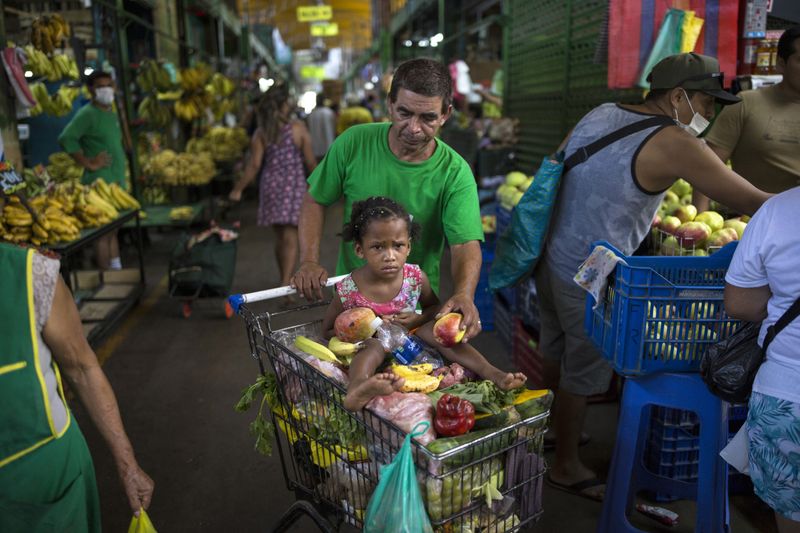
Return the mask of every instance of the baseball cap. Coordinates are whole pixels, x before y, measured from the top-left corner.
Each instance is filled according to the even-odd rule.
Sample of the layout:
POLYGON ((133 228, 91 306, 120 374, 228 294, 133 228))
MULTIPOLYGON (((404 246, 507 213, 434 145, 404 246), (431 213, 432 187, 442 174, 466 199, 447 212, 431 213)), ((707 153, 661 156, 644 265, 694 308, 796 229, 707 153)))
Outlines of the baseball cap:
POLYGON ((723 89, 724 76, 719 67, 719 61, 715 58, 695 53, 684 53, 666 57, 657 63, 652 69, 647 78, 650 83, 650 89, 670 89, 680 87, 689 90, 696 90, 712 96, 721 104, 731 104, 741 102, 740 98, 728 92, 723 89))

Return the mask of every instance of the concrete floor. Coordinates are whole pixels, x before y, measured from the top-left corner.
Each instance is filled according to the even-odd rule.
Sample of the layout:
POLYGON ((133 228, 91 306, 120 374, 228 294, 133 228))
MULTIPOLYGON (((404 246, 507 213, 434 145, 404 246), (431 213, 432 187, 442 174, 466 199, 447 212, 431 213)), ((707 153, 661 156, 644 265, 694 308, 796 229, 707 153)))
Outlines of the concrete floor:
MULTIPOLYGON (((166 284, 167 259, 177 234, 151 232, 147 256, 148 289, 141 304, 97 352, 110 356, 104 367, 118 398, 125 425, 141 465, 157 483, 149 515, 160 532, 269 531, 280 515, 294 502, 294 494, 286 489, 277 453, 268 459, 254 452, 248 426, 254 414, 238 414, 233 408, 242 390, 257 377, 258 367, 250 357, 242 319, 225 320, 221 300, 199 300, 190 319, 182 318, 179 303, 167 297, 166 284)), ((255 201, 249 200, 233 214, 243 220, 233 292, 245 292, 271 287, 278 283, 271 231, 254 225, 255 201)), ((83 410, 75 401, 73 407, 93 454, 101 498, 104 531, 125 531, 131 516, 107 449, 83 410)), ((594 532, 602 505, 545 487, 543 517, 533 531, 594 532)), ((617 404, 590 405, 586 429, 593 439, 583 450, 587 464, 601 473, 607 470, 616 430, 617 404)), ((770 511, 760 500, 752 496, 733 498, 732 530, 774 532, 770 511)), ((664 505, 682 515, 679 527, 665 528, 642 516, 635 517, 636 525, 650 531, 693 531, 693 502, 680 502, 664 505)), ((322 257, 331 271, 335 261, 340 210, 334 207, 328 219, 322 257)), ((510 365, 494 333, 486 332, 474 344, 503 368, 510 365)), ((314 531, 312 523, 303 519, 292 531, 314 531)), ((446 294, 451 284, 444 282, 442 292, 446 294)))

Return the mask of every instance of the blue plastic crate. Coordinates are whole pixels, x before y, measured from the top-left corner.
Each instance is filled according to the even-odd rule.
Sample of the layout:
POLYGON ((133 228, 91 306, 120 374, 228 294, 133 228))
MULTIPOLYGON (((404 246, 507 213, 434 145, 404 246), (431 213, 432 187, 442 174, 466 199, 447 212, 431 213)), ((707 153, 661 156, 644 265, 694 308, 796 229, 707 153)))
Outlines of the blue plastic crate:
POLYGON ((708 346, 729 337, 741 324, 725 314, 723 306, 724 277, 737 243, 729 244, 709 257, 671 257, 625 256, 606 242, 597 242, 613 251, 628 264, 619 263, 610 280, 605 296, 595 310, 593 297, 587 295, 585 326, 587 333, 618 373, 625 375, 639 375, 661 371, 670 372, 697 371, 702 356, 708 346))
POLYGON ((728 413, 728 418, 729 422, 742 422, 747 419, 748 409, 748 404, 729 404, 728 413))
POLYGON ((494 296, 492 292, 489 288, 489 273, 494 257, 495 239, 487 234, 485 242, 481 243, 482 259, 482 265, 478 284, 476 288, 474 302, 479 313, 481 322, 482 330, 486 331, 490 331, 494 330, 494 296))

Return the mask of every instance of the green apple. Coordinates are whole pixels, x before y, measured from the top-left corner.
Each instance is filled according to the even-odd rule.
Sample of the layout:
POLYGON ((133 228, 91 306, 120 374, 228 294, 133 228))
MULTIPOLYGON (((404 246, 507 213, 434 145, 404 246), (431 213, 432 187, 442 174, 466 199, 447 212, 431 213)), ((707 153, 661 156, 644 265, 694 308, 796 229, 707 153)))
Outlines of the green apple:
POLYGON ((507 174, 505 179, 505 183, 510 186, 515 188, 520 186, 524 184, 528 179, 527 175, 521 172, 517 171, 512 171, 507 174))
POLYGON ((692 186, 688 182, 684 180, 679 178, 669 189, 676 194, 679 198, 687 195, 692 193, 692 186))
POLYGON ((711 228, 712 232, 723 228, 725 222, 722 216, 718 213, 714 211, 704 211, 696 216, 694 220, 705 223, 711 228))
POLYGON ((747 223, 739 219, 730 219, 725 221, 723 227, 726 228, 730 228, 734 229, 737 233, 739 239, 741 239, 747 225, 747 223))

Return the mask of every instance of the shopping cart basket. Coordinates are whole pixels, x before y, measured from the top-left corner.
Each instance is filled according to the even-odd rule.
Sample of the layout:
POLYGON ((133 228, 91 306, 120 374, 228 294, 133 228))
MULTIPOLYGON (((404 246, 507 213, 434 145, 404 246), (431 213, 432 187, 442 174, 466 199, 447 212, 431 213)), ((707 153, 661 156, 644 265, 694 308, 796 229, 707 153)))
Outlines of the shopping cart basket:
MULTIPOLYGON (((181 300, 183 317, 188 318, 192 312, 192 303, 199 298, 225 298, 229 295, 235 271, 238 236, 232 229, 222 228, 212 223, 210 228, 198 234, 183 234, 173 249, 169 264, 168 276, 170 297, 181 300)), ((233 310, 226 298, 223 305, 226 318, 233 316, 233 310)))
MULTIPOLYGON (((362 527, 366 508, 378 480, 380 467, 389 463, 398 452, 406 435, 399 427, 367 409, 354 413, 344 409, 342 401, 346 390, 343 385, 318 370, 311 358, 294 348, 293 341, 298 335, 321 336, 321 321, 313 321, 279 329, 272 328, 274 316, 308 310, 311 306, 272 313, 256 313, 247 303, 292 293, 289 287, 230 297, 231 305, 245 321, 251 354, 263 374, 272 373, 277 384, 278 403, 271 411, 276 443, 287 488, 295 492, 299 500, 281 517, 275 531, 284 531, 300 515, 309 514, 324 532, 348 525, 362 527)), ((542 514, 542 482, 545 469, 542 441, 549 410, 498 430, 481 433, 479 438, 436 455, 413 440, 413 454, 421 491, 432 526, 438 531, 503 532, 516 531, 537 520, 542 514)))

